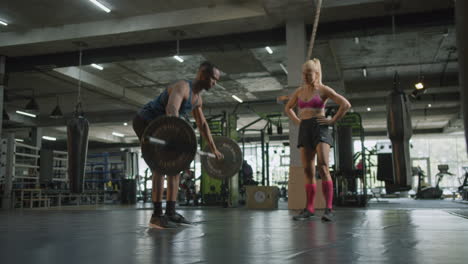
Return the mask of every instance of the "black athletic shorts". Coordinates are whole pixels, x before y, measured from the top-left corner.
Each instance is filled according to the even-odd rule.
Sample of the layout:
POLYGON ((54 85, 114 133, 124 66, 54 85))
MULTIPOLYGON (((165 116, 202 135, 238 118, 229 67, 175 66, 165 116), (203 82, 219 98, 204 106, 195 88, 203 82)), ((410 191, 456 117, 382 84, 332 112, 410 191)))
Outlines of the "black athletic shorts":
POLYGON ((323 142, 333 146, 333 142, 332 129, 327 125, 319 125, 316 118, 312 118, 310 119, 306 119, 301 121, 299 129, 298 142, 297 148, 304 147, 309 148, 315 150, 317 146, 320 142, 323 142))
POLYGON ((133 128, 140 141, 141 141, 141 137, 143 136, 144 131, 146 128, 150 123, 150 121, 146 120, 143 118, 138 114, 134 117, 133 122, 133 128))

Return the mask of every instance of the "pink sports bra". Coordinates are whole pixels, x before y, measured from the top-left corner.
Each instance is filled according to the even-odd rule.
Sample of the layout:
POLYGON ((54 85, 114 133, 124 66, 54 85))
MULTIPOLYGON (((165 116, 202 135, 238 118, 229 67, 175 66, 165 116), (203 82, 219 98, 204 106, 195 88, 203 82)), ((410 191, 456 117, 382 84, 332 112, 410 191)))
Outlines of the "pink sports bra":
POLYGON ((325 108, 325 104, 322 100, 320 96, 321 95, 316 94, 316 95, 312 97, 312 99, 306 102, 302 101, 299 97, 298 100, 298 106, 300 109, 307 108, 325 108))

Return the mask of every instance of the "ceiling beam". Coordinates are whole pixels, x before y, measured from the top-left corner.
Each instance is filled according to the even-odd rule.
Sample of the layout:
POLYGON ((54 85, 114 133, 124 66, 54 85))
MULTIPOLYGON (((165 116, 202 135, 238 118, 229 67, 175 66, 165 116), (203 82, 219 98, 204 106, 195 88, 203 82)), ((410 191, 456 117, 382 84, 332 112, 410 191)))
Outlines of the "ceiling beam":
MULTIPOLYGON (((124 122, 131 123, 136 113, 135 111, 105 111, 103 112, 91 112, 85 113, 85 117, 87 118, 91 125, 99 124, 100 126, 120 124, 124 122)), ((17 116, 22 119, 15 122, 9 121, 9 127, 61 127, 66 126, 67 120, 72 119, 72 114, 62 119, 53 119, 46 117, 40 117, 36 119, 24 118, 18 115, 13 115, 14 119, 17 116)), ((445 119, 449 116, 451 117, 458 114, 460 110, 460 106, 455 106, 453 107, 436 107, 417 109, 413 109, 411 113, 413 120, 424 118, 445 119)), ((256 112, 262 114, 276 112, 282 112, 284 105, 280 105, 271 103, 269 104, 260 104, 251 106, 256 112)), ((379 111, 375 110, 369 112, 365 111, 359 112, 363 120, 366 121, 386 120, 386 108, 379 111)), ((241 107, 242 111, 238 111, 240 118, 245 117, 257 117, 258 115, 254 112, 249 110, 245 107, 241 107)), ((226 108, 220 108, 212 109, 211 115, 206 108, 204 112, 207 117, 220 113, 226 110, 226 108)), ((287 129, 287 123, 282 126, 287 129)))
MULTIPOLYGON (((194 39, 184 39, 184 44, 180 49, 180 54, 197 54, 212 51, 220 51, 246 49, 285 44, 285 27, 278 27, 270 30, 222 35, 194 39)), ((83 64, 87 65, 93 63, 109 63, 137 59, 143 59, 151 57, 167 57, 173 55, 174 40, 149 43, 128 45, 124 46, 89 49, 84 51, 83 64)), ((324 23, 320 25, 320 32, 317 36, 317 40, 327 40, 335 38, 350 38, 383 34, 392 34, 391 27, 391 16, 382 16, 324 23)), ((60 67, 77 66, 77 52, 64 52, 51 54, 20 57, 7 57, 6 72, 30 71, 37 67, 50 69, 60 67)), ((399 33, 415 30, 426 27, 443 26, 454 26, 454 20, 453 9, 443 9, 429 12, 394 15, 397 22, 398 20, 399 33)), ((306 28, 309 36, 312 28, 309 24, 306 28)), ((0 54, 2 49, 0 44, 0 54)))
POLYGON ((57 68, 52 71, 64 77, 77 81, 81 77, 81 82, 85 85, 88 90, 94 91, 108 95, 114 98, 120 99, 139 107, 147 103, 149 100, 146 96, 135 91, 118 85, 103 79, 95 75, 88 72, 82 70, 78 67, 67 67, 63 68, 57 68))
POLYGON ((251 17, 265 16, 265 12, 261 6, 256 7, 251 5, 214 5, 211 7, 202 7, 149 14, 129 17, 120 17, 111 19, 75 24, 69 24, 53 27, 34 28, 23 32, 8 32, 0 33, 0 47, 4 47, 63 41, 72 42, 81 39, 111 36, 115 36, 132 33, 152 31, 166 29, 172 29, 180 27, 220 22, 228 20, 245 19, 251 17))
MULTIPOLYGON (((64 118, 58 119, 53 119, 46 116, 40 116, 35 119, 24 117, 17 114, 11 114, 9 113, 11 121, 5 122, 8 127, 13 127, 18 128, 25 127, 62 127, 67 125, 68 120, 70 120, 75 115, 72 113, 64 116, 64 118)), ((90 125, 96 124, 105 125, 113 125, 113 124, 126 122, 130 123, 136 115, 136 111, 105 111, 103 112, 85 112, 84 117, 89 121, 90 125)))

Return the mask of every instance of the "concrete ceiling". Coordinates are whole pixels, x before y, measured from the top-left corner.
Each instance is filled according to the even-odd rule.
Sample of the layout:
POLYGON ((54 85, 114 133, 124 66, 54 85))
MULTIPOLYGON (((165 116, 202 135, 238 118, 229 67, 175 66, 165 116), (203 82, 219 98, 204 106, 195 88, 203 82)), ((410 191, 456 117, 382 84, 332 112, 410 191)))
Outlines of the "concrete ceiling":
MULTIPOLYGON (((123 126, 124 121, 129 124, 136 110, 159 93, 172 82, 179 79, 192 79, 200 62, 209 59, 223 71, 219 86, 203 95, 205 104, 205 115, 215 115, 225 111, 232 112, 237 104, 231 97, 234 93, 246 102, 236 110, 240 117, 237 126, 242 127, 258 118, 257 114, 281 113, 283 106, 276 104, 275 97, 287 93, 287 75, 280 65, 287 66, 284 22, 291 18, 304 18, 309 25, 313 19, 314 5, 312 0, 265 0, 243 1, 237 0, 173 1, 101 1, 112 9, 111 13, 102 12, 87 0, 66 2, 55 0, 17 1, 5 0, 0 2, 0 19, 9 23, 8 27, 0 27, 0 53, 7 56, 8 81, 5 106, 11 120, 3 124, 11 130, 27 126, 42 126, 45 134, 52 134, 63 139, 67 136, 63 129, 66 121, 47 118, 58 100, 66 116, 72 115, 77 98, 79 67, 77 41, 85 41, 81 78, 84 109, 92 125, 91 140, 99 142, 127 143, 136 140, 130 126, 123 126), (37 119, 21 117, 14 113, 28 102, 33 94, 40 106, 41 114, 37 119), (180 63, 172 58, 176 51, 176 39, 180 39, 180 55, 185 61, 180 63), (113 131, 125 133, 124 139, 109 135, 113 131), (90 63, 98 63, 104 67, 102 71, 92 68, 90 63), (264 47, 268 45, 273 49, 273 54, 268 54, 264 47)), ((362 115, 365 132, 370 135, 384 135, 386 131, 386 97, 392 88, 394 72, 398 72, 402 86, 409 94, 421 74, 429 90, 412 103, 413 127, 416 133, 452 132, 461 130, 458 78, 458 68, 452 0, 351 0, 347 1, 325 0, 314 50, 314 57, 321 58, 325 83, 350 99, 354 111, 362 115), (395 27, 392 27, 392 14, 395 18, 395 27), (368 73, 363 77, 363 67, 368 73)), ((288 132, 288 123, 283 114, 283 129, 288 132)), ((266 125, 260 121, 252 129, 260 129, 266 125)))

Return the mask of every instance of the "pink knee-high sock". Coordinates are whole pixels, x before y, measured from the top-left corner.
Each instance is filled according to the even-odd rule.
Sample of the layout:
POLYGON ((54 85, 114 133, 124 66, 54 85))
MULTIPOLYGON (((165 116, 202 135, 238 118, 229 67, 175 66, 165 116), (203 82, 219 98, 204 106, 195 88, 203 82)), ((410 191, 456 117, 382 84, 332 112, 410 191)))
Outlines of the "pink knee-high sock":
POLYGON ((314 202, 316 190, 316 184, 305 184, 306 191, 307 197, 307 210, 312 213, 314 213, 315 209, 314 206, 314 202))
POLYGON ((326 201, 326 207, 330 209, 332 209, 333 195, 333 181, 322 181, 322 190, 324 197, 326 201))

